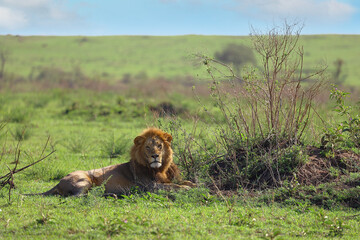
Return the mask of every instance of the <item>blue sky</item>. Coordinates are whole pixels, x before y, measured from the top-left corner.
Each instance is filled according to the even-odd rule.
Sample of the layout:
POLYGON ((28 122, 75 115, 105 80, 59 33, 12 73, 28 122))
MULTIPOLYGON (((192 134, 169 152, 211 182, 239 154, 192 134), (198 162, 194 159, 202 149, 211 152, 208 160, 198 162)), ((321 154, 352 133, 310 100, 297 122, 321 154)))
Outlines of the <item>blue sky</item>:
POLYGON ((39 35, 179 35, 190 34, 213 35, 249 35, 251 26, 264 31, 275 25, 282 24, 285 18, 289 21, 299 21, 304 23, 302 34, 360 34, 360 0, 354 0, 86 0, 0 0, 0 34, 39 35))

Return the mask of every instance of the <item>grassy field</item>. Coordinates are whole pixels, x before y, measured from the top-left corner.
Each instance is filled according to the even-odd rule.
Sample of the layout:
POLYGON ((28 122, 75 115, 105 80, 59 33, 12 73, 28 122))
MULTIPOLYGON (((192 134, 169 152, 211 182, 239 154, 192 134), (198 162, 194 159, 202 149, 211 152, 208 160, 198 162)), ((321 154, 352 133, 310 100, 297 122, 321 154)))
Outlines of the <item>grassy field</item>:
MULTIPOLYGON (((271 138, 259 142, 257 134, 248 145, 241 145, 251 137, 226 126, 235 127, 236 114, 229 113, 229 119, 222 113, 234 106, 247 109, 244 113, 250 124, 252 102, 234 90, 241 84, 223 85, 224 95, 216 92, 221 86, 204 84, 194 90, 200 91, 199 98, 188 94, 192 91, 193 79, 210 79, 207 69, 192 56, 196 53, 214 54, 229 43, 243 43, 250 46, 249 37, 191 36, 167 37, 128 36, 100 37, 34 37, 0 36, 0 42, 8 49, 9 57, 5 69, 5 82, 1 89, 0 104, 0 128, 0 178, 13 169, 18 158, 18 170, 56 149, 53 154, 46 159, 14 175, 13 181, 15 188, 9 189, 9 184, 0 190, 0 239, 196 239, 328 239, 357 239, 360 234, 360 185, 360 170, 359 143, 360 129, 358 95, 355 87, 351 97, 354 101, 328 101, 330 88, 322 88, 313 105, 308 126, 299 142, 286 142, 281 147, 268 151, 266 145, 272 145, 271 138), (43 192, 51 188, 64 176, 72 171, 93 169, 128 161, 132 140, 146 128, 151 126, 160 127, 173 135, 174 159, 181 169, 184 177, 196 182, 199 187, 188 191, 136 192, 118 199, 102 197, 103 187, 93 188, 86 197, 26 196, 21 194, 43 192), (276 170, 285 172, 286 177, 275 185, 250 187, 240 185, 227 189, 212 171, 213 163, 209 160, 216 156, 219 164, 239 153, 239 164, 246 152, 241 146, 249 147, 251 164, 230 176, 230 181, 237 182, 241 174, 253 174, 251 181, 258 181, 265 171, 276 165, 276 170), (301 176, 292 175, 299 167, 310 166, 306 170, 311 173, 311 167, 326 165, 317 172, 323 181, 314 185, 301 183, 301 176), (86 89, 73 89, 71 84, 62 88, 65 77, 70 84, 73 79, 81 78, 86 89), (87 88, 86 83, 99 84, 106 82, 114 85, 107 89, 87 88), (45 87, 46 81, 39 84, 34 79, 60 82, 55 88, 45 87), (130 88, 115 87, 118 81, 130 81, 130 88), (14 91, 11 84, 18 84, 21 91, 14 91), (312 149, 318 150, 319 154, 306 154, 312 149), (186 77, 189 81, 177 86, 177 81, 183 82, 186 77), (48 146, 43 150, 48 138, 48 146)), ((324 61, 329 63, 328 76, 334 71, 333 60, 342 59, 347 86, 359 86, 358 47, 359 36, 301 36, 301 42, 305 49, 305 72, 324 61)), ((261 99, 254 99, 261 113, 259 121, 266 126, 266 113, 262 113, 261 99)), ((281 100, 282 117, 288 108, 285 94, 281 100)), ((225 164, 223 170, 228 171, 232 167, 225 164)), ((305 106, 299 102, 294 106, 305 106)))
MULTIPOLYGON (((199 53, 214 56, 215 52, 220 51, 229 43, 243 44, 251 47, 250 37, 202 36, 188 36, 161 37, 145 36, 70 37, 46 37, 34 36, 30 37, 12 36, 0 36, 0 45, 9 51, 5 72, 28 78, 36 78, 44 68, 51 68, 71 72, 79 70, 87 76, 113 83, 121 80, 126 76, 131 76, 135 78, 153 78, 164 77, 168 79, 187 76, 197 79, 208 79, 207 73, 200 66, 198 59, 193 55, 199 53)), ((318 36, 302 36, 299 44, 304 46, 305 54, 305 69, 309 70, 324 64, 328 65, 330 76, 335 70, 334 62, 339 59, 343 60, 342 72, 346 85, 360 86, 358 62, 360 35, 320 35, 318 36)))
POLYGON ((105 239, 109 238, 120 239, 235 239, 312 239, 316 238, 355 239, 359 236, 359 221, 357 211, 340 209, 330 211, 319 208, 300 205, 287 206, 256 204, 239 199, 233 199, 234 205, 229 208, 224 201, 214 198, 206 201, 205 194, 197 190, 185 193, 161 194, 151 194, 118 200, 110 199, 105 199, 92 193, 86 198, 51 198, 35 197, 29 198, 15 197, 11 206, 2 207, 1 219, 2 227, 0 233, 3 239, 76 239, 80 238, 91 239, 105 239))
MULTIPOLYGON (((359 225, 360 221, 359 210, 335 204, 329 208, 314 205, 308 201, 298 200, 291 197, 281 203, 276 200, 275 192, 249 192, 240 190, 232 196, 215 195, 205 188, 203 180, 198 181, 200 188, 185 192, 138 193, 121 199, 106 198, 102 197, 102 188, 93 189, 87 197, 75 198, 28 196, 22 196, 21 193, 32 193, 45 191, 55 185, 63 176, 72 171, 82 169, 93 169, 129 160, 128 150, 134 137, 147 126, 158 125, 160 120, 164 125, 169 120, 153 116, 144 102, 140 99, 129 99, 118 103, 119 95, 112 93, 96 93, 85 91, 66 92, 57 90, 46 93, 37 93, 1 94, 1 114, 8 122, 1 134, 0 140, 5 151, 1 161, 1 176, 8 172, 6 165, 13 167, 18 140, 25 125, 27 131, 21 145, 20 168, 39 159, 46 140, 50 135, 50 146, 46 149, 45 154, 49 153, 53 147, 57 151, 47 159, 15 175, 14 183, 16 188, 11 191, 11 202, 8 201, 8 187, 3 188, 0 194, 0 236, 4 239, 37 239, 90 238, 103 239, 107 238, 130 239, 218 239, 219 237, 229 239, 293 239, 301 237, 305 239, 330 238, 355 239, 360 233, 359 225), (109 147, 112 143, 121 149, 117 158, 110 158, 109 147), (74 103, 79 104, 75 110, 68 111, 74 103), (118 111, 121 106, 122 114, 118 111)), ((192 129, 192 119, 187 116, 182 122, 184 128, 192 129)), ((203 130, 212 126, 204 120, 203 130)), ((174 138, 174 145, 179 144, 180 139, 174 138)), ((196 108, 197 103, 193 103, 189 108, 196 108)))

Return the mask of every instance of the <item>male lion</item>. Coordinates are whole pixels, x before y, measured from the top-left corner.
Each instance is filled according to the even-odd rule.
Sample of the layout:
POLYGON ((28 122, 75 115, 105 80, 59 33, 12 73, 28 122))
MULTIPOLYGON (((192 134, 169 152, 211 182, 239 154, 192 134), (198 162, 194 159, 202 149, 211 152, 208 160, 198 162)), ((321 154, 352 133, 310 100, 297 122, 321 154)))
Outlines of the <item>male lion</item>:
POLYGON ((118 194, 124 194, 128 192, 131 187, 138 186, 148 189, 155 186, 159 188, 168 189, 174 188, 177 189, 182 188, 187 189, 196 185, 188 181, 184 181, 180 184, 171 183, 173 179, 180 180, 180 175, 178 167, 174 164, 172 156, 173 152, 171 147, 172 135, 155 128, 150 128, 145 130, 142 134, 134 139, 134 144, 131 150, 131 158, 129 162, 87 171, 75 171, 62 178, 56 186, 47 192, 37 194, 40 195, 57 195, 68 196, 73 195, 78 196, 86 193, 91 187, 105 184, 105 195, 118 194))

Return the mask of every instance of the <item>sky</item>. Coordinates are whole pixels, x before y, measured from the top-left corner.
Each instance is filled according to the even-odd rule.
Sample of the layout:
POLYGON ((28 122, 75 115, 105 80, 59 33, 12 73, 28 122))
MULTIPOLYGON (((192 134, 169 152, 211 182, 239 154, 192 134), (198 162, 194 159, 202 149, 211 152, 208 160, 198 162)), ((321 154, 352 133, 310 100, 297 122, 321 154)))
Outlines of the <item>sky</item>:
POLYGON ((265 32, 275 26, 280 25, 285 21, 292 22, 299 22, 305 24, 301 34, 360 34, 360 0, 85 0, 0 0, 0 34, 27 35, 85 35, 89 36, 114 35, 182 35, 192 34, 203 35, 249 35, 254 28, 265 32))

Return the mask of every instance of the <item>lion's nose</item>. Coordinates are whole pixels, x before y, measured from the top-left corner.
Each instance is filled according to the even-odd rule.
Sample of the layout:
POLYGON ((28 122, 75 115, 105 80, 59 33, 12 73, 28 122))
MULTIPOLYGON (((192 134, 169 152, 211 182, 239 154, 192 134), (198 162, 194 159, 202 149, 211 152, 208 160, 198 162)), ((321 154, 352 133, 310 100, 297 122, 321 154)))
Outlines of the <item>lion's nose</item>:
POLYGON ((154 154, 153 156, 152 154, 152 158, 156 159, 157 158, 160 156, 158 154, 154 154))

